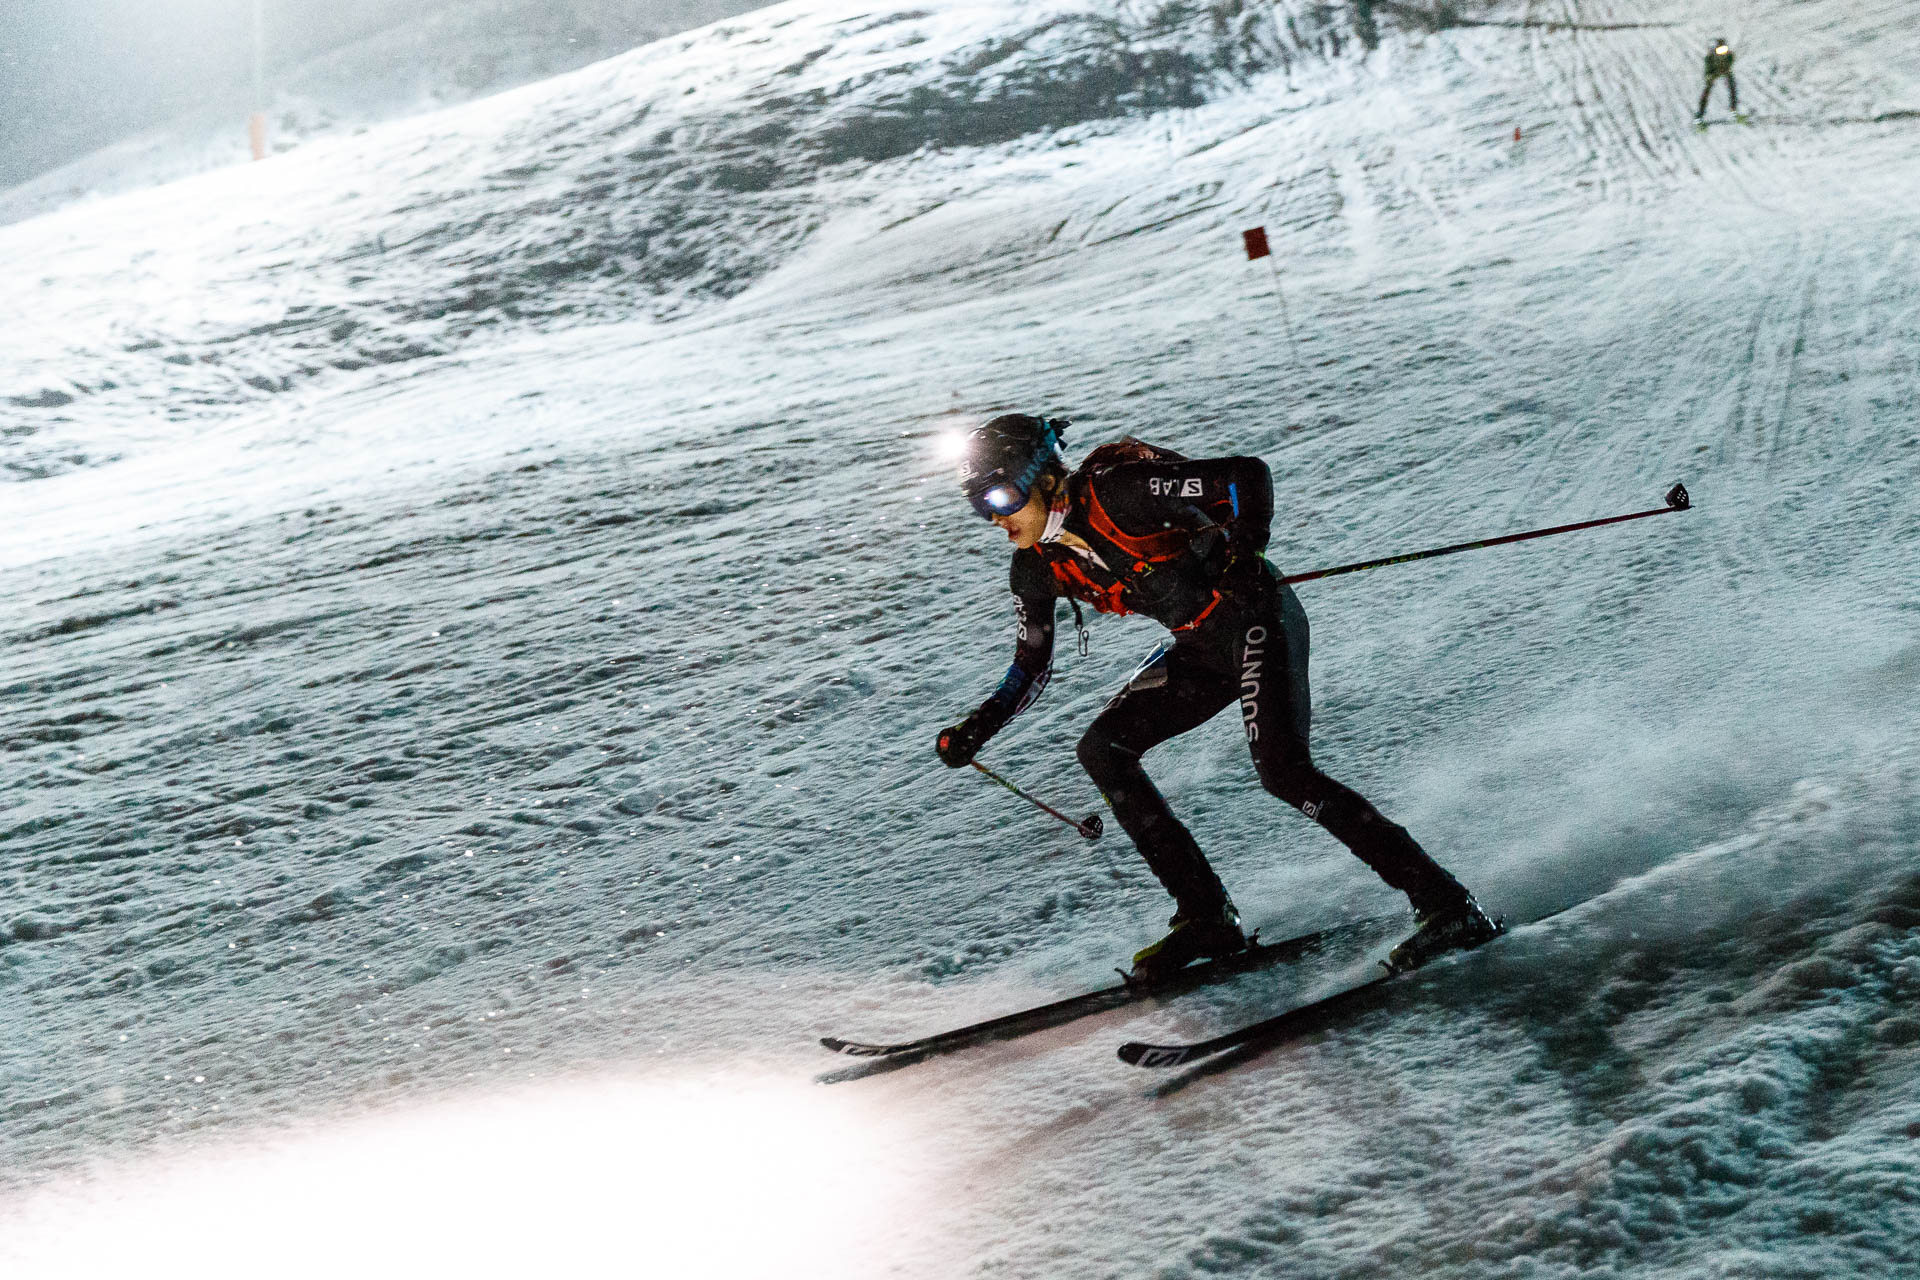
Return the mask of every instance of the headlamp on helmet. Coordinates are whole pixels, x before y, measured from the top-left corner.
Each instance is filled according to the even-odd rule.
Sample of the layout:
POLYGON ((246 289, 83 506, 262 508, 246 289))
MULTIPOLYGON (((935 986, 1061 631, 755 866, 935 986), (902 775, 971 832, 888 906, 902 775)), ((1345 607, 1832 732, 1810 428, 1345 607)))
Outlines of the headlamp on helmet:
POLYGON ((1026 506, 1041 476, 1059 459, 1058 444, 1067 421, 1006 414, 969 434, 961 471, 962 488, 975 510, 985 519, 1010 516, 1026 506))

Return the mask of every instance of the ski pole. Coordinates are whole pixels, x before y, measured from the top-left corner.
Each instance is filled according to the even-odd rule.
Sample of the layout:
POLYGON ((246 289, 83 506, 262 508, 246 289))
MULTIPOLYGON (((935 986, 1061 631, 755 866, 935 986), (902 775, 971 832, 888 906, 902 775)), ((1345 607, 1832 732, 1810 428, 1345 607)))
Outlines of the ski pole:
POLYGON ((1009 781, 977 761, 972 761, 973 767, 1009 791, 1077 830, 1087 840, 1097 840, 1103 832, 1103 821, 1098 814, 1091 814, 1082 821, 1076 822, 1052 807, 1025 792, 1009 781))
POLYGON ((1676 484, 1665 495, 1665 505, 1659 508, 1469 542, 1328 568, 1281 578, 1284 583, 1293 584, 1327 577, 1542 537, 1690 509, 1690 498, 1683 484, 1676 484))

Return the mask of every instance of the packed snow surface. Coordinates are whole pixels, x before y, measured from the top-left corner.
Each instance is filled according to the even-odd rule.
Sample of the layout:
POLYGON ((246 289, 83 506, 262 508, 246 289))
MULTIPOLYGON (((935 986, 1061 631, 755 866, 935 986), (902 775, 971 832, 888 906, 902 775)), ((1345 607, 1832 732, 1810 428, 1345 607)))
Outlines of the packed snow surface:
MULTIPOLYGON (((1901 0, 1146 6, 925 1, 909 10, 798 0, 484 101, 0 230, 14 304, 0 314, 0 760, 0 1255, 18 1275, 665 1274, 716 1276, 1809 1277, 1910 1275, 1920 1266, 1920 419, 1920 29, 1901 0), (960 502, 938 444, 954 427, 1009 408, 1072 416, 1075 449, 1129 432, 1192 453, 1256 453, 1276 474, 1275 562, 1287 572, 1651 506, 1684 479, 1694 511, 1303 586, 1315 630, 1316 753, 1513 919, 1581 906, 1410 978, 1334 1029, 1219 1071, 1166 1076, 1120 1065, 1119 1041, 1204 1037, 1315 994, 1341 974, 1282 971, 831 1088, 818 1035, 910 1036, 1096 985, 1163 926, 1168 901, 1116 830, 1094 845, 932 752, 932 738, 998 681, 1012 643, 1004 541, 960 502), (1732 39, 1746 119, 1691 120, 1707 38, 1732 39), (1239 232, 1260 224, 1277 257, 1248 263, 1239 232)), ((1394 897, 1318 828, 1260 791, 1229 716, 1148 758, 1250 919, 1276 936, 1394 907, 1394 897)), ((1127 618, 1096 623, 1089 657, 1063 652, 1052 688, 982 758, 1073 813, 1097 806, 1071 743, 1160 633, 1127 618)))

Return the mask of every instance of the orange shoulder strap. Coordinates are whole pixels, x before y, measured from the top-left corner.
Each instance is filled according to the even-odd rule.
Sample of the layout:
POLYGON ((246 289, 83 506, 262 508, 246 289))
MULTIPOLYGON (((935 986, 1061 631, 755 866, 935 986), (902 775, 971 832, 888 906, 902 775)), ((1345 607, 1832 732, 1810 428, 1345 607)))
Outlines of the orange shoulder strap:
POLYGON ((1105 510, 1098 497, 1092 475, 1085 486, 1086 506, 1089 522, 1096 532, 1138 561, 1153 563, 1168 561, 1188 550, 1191 544, 1190 531, 1177 528, 1146 535, 1130 535, 1120 530, 1105 510))

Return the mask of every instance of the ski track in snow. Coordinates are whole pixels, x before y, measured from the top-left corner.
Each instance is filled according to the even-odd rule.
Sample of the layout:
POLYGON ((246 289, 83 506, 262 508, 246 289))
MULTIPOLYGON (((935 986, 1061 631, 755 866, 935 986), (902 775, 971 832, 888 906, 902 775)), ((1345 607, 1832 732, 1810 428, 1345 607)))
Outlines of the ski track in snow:
MULTIPOLYGON (((156 1265, 233 1275, 302 1238, 284 1274, 640 1265, 633 1253, 714 1275, 1659 1277, 1905 1275, 1919 1265, 1920 752, 1920 481, 1920 35, 1901 3, 1514 2, 1466 6, 1237 7, 1160 24, 1132 11, 961 3, 861 12, 800 0, 485 101, 0 230, 24 302, 0 318, 0 763, 0 1258, 48 1276, 156 1265), (1010 407, 1074 416, 1076 449, 1128 431, 1193 452, 1255 452, 1276 470, 1275 558, 1287 571, 1652 505, 1679 478, 1698 504, 1687 514, 1311 585, 1317 753, 1505 912, 1577 911, 1415 976, 1327 1035, 1172 1079, 1121 1067, 1115 1044, 1213 1034, 1320 990, 1329 976, 1273 974, 826 1090, 817 1035, 915 1035, 1101 983, 1168 910, 1119 832, 1091 846, 930 755, 932 734, 991 690, 1011 644, 1003 547, 957 501, 938 436, 1010 407), (1691 126, 1702 45, 1731 37, 1752 125, 1691 126), (1238 231, 1266 224, 1303 359, 1285 341, 1268 264, 1241 261, 1238 231), (1158 72, 1113 81, 1121 50, 1158 72)), ((1226 722, 1159 750, 1151 766, 1252 920, 1284 933, 1391 906, 1391 896, 1316 828, 1261 794, 1226 722)), ((1108 620, 986 758, 1076 812, 1092 803, 1070 743, 1158 635, 1149 623, 1108 620)))

